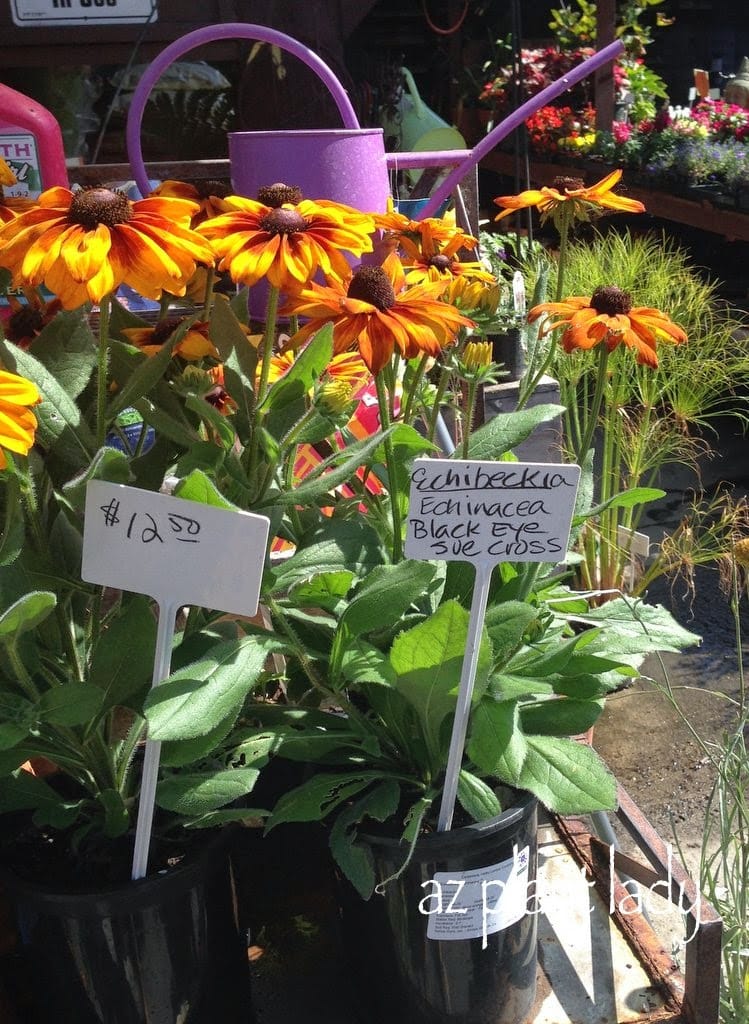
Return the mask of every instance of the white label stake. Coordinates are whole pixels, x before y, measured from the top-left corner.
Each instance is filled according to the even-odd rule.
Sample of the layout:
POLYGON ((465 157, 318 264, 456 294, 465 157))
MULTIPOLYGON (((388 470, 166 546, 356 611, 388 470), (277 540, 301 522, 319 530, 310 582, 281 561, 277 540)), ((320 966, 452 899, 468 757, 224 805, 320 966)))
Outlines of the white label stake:
MULTIPOLYGON (((170 674, 171 656, 177 611, 184 605, 197 605, 221 612, 252 616, 257 610, 269 529, 269 518, 247 512, 224 509, 153 492, 101 481, 92 481, 87 484, 81 578, 88 582, 148 595, 157 602, 159 613, 152 685, 157 685, 170 674)), ((160 742, 146 742, 137 822, 132 874, 134 880, 146 875, 160 754, 160 742)))
POLYGON ((448 831, 451 826, 475 679, 481 637, 493 568, 501 561, 558 563, 566 553, 580 472, 578 465, 522 463, 423 458, 415 460, 412 471, 405 552, 407 557, 426 560, 440 559, 473 562, 476 571, 466 644, 437 830, 448 831))

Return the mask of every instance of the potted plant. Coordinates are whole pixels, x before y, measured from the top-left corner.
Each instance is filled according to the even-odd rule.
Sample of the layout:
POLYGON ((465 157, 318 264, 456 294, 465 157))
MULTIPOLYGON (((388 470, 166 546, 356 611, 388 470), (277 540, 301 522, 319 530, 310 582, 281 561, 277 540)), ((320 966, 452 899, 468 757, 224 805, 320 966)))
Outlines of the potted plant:
MULTIPOLYGON (((494 283, 482 265, 459 262, 457 251, 476 244, 449 216, 417 222, 395 212, 371 216, 334 203, 305 200, 294 187, 275 184, 254 200, 169 182, 136 203, 114 189, 48 190, 28 212, 12 213, 0 232, 0 263, 27 297, 7 322, 0 352, 8 377, 0 443, 5 453, 0 625, 3 654, 0 807, 18 823, 9 850, 63 849, 79 883, 92 862, 114 866, 119 848, 131 849, 143 737, 163 745, 153 849, 178 860, 194 830, 264 816, 251 808, 253 783, 273 752, 318 769, 313 778, 278 802, 270 822, 337 816, 331 834, 337 857, 362 892, 372 879, 355 833, 361 819, 373 819, 394 832, 399 869, 420 862, 419 836, 438 795, 472 583, 465 566, 403 558, 408 482, 414 457, 437 452, 448 406, 463 459, 509 459, 513 447, 560 409, 542 405, 473 429, 477 388, 494 374, 489 343, 470 333, 494 283), (250 621, 195 607, 177 620, 170 676, 149 691, 156 624, 149 600, 81 582, 80 553, 85 489, 97 479, 269 517, 271 543, 262 578, 260 616, 250 621), (267 317, 254 334, 244 290, 228 299, 213 289, 221 275, 239 285, 267 287, 267 317), (154 305, 150 321, 136 316, 114 292, 127 285, 154 305), (371 250, 374 227, 381 232, 374 261, 356 268, 352 261, 371 250)), ((591 750, 565 737, 588 727, 608 686, 636 670, 637 655, 655 643, 670 649, 691 641, 660 609, 593 611, 550 573, 506 562, 496 572, 480 645, 478 681, 460 792, 464 812, 482 823, 498 815, 498 782, 564 810, 611 806, 614 783, 591 750), (539 790, 534 765, 555 780, 539 790)), ((127 882, 126 855, 117 881, 131 907, 162 879, 127 882)), ((200 1004, 191 988, 205 945, 186 959, 181 1003, 200 1004)), ((81 997, 91 1003, 121 990, 106 971, 81 997)), ((103 904, 74 897, 66 904, 103 927, 103 904)), ((109 1020, 143 1019, 142 1002, 111 1012, 109 1020)), ((520 819, 531 837, 534 799, 522 794, 520 819)))

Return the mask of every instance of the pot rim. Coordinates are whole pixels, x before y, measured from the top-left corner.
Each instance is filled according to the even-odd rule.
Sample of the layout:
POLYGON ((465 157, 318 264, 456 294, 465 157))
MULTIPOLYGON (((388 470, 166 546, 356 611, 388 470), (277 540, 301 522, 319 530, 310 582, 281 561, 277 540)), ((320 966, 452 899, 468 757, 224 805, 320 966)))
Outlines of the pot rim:
MULTIPOLYGON (((533 814, 539 803, 537 797, 528 791, 517 790, 514 804, 495 817, 447 831, 426 833, 420 836, 414 848, 413 855, 419 857, 424 854, 435 857, 501 832, 515 829, 533 814)), ((404 845, 400 837, 389 836, 359 831, 357 836, 371 846, 392 849, 403 848, 404 845)))
POLYGON ((0 882, 9 896, 62 913, 73 911, 78 915, 102 916, 135 912, 156 902, 163 902, 179 895, 196 884, 200 878, 207 878, 224 869, 234 831, 230 826, 217 832, 191 856, 173 867, 137 880, 129 880, 115 885, 109 884, 100 888, 86 887, 77 890, 39 881, 32 881, 20 877, 7 865, 0 863, 0 882))

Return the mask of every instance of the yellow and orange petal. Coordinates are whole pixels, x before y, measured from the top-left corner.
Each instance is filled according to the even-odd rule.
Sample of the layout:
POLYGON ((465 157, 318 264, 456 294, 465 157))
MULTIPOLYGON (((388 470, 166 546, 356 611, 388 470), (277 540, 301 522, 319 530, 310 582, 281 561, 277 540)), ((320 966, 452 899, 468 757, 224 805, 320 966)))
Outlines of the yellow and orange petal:
POLYGON ((25 378, 9 372, 0 370, 0 470, 7 467, 5 449, 26 456, 33 445, 38 421, 30 408, 41 402, 41 396, 35 384, 25 378))
MULTIPOLYGON (((131 328, 123 328, 121 333, 134 345, 150 357, 157 354, 174 333, 185 321, 186 317, 171 317, 158 323, 153 327, 131 328)), ((173 348, 172 354, 189 361, 196 361, 206 357, 219 360, 220 356, 209 336, 209 322, 196 322, 191 325, 173 348)))
POLYGON ((222 182, 208 179, 190 183, 169 179, 162 182, 152 191, 151 195, 184 199, 196 203, 198 208, 191 218, 191 227, 195 229, 207 220, 226 212, 229 208, 224 201, 231 191, 228 185, 222 182))
POLYGON ((604 210, 633 213, 644 212, 645 208, 641 202, 614 194, 612 190, 622 177, 622 170, 617 168, 593 186, 585 187, 580 179, 568 178, 558 178, 552 186, 526 190, 514 196, 502 196, 494 199, 494 203, 503 209, 495 218, 496 222, 517 210, 532 207, 537 208, 543 220, 560 212, 563 207, 575 218, 587 221, 592 213, 604 210))
POLYGON ((687 340, 686 333, 664 313, 657 309, 648 307, 632 307, 630 297, 618 288, 608 286, 598 288, 591 297, 573 296, 561 302, 544 303, 534 307, 528 314, 528 320, 532 323, 544 314, 549 318, 541 329, 543 335, 562 327, 561 343, 565 352, 570 353, 577 349, 588 350, 603 342, 610 351, 622 344, 636 352, 637 363, 655 368, 659 365, 656 349, 658 343, 682 344, 687 340))
POLYGON ((42 283, 59 298, 65 308, 76 308, 88 302, 96 303, 125 283, 146 298, 158 300, 163 291, 182 296, 198 264, 213 265, 214 255, 205 239, 189 228, 196 205, 180 198, 153 197, 131 202, 120 190, 89 188, 73 192, 58 185, 42 193, 31 209, 20 214, 0 227, 0 265, 12 271, 14 287, 34 288, 42 283))
POLYGON ((401 261, 392 253, 381 266, 363 266, 344 283, 334 280, 327 286, 312 284, 297 295, 290 297, 282 312, 307 317, 308 321, 291 342, 299 344, 327 323, 332 323, 335 354, 356 349, 372 373, 377 373, 390 359, 396 347, 406 359, 422 354, 437 356, 443 348, 454 341, 461 327, 472 327, 474 323, 440 298, 448 284, 447 280, 407 287, 401 261))
POLYGON ((230 211, 203 223, 199 229, 211 242, 220 260, 219 269, 228 271, 235 282, 250 286, 263 279, 283 291, 299 291, 320 269, 328 276, 345 276, 351 271, 345 252, 358 256, 372 251, 373 220, 371 216, 330 201, 313 202, 308 200, 271 206, 259 201, 237 196, 229 196, 224 200, 230 211))

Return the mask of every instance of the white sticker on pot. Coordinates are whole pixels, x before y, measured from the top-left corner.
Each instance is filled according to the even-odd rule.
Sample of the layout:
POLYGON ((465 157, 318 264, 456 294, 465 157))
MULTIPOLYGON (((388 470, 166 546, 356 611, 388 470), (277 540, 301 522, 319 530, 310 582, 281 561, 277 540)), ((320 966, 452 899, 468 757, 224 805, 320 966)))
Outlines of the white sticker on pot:
POLYGON ((502 561, 559 563, 565 557, 581 468, 573 464, 522 463, 420 458, 415 461, 412 469, 405 550, 407 557, 418 559, 460 560, 474 563, 495 564, 502 561))
POLYGON ((527 846, 520 850, 514 846, 513 858, 483 868, 462 872, 436 872, 433 877, 422 885, 425 894, 419 904, 419 911, 428 917, 427 938, 440 941, 461 940, 482 938, 482 948, 486 948, 488 936, 507 928, 525 916, 528 892, 529 850, 527 846))
POLYGON ((81 577, 86 581, 150 596, 163 605, 171 601, 242 615, 253 615, 257 610, 269 529, 269 518, 257 514, 223 508, 118 484, 93 480, 87 484, 81 577))

